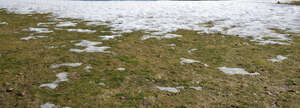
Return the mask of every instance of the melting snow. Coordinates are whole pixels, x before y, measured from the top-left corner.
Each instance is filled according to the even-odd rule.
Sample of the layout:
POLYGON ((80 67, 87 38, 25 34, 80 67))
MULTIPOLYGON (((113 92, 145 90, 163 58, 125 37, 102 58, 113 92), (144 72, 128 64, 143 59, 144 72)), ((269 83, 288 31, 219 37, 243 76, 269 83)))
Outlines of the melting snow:
POLYGON ((181 91, 177 89, 172 87, 166 87, 156 86, 156 88, 160 89, 158 90, 166 91, 174 93, 180 92, 181 91))
POLYGON ((182 64, 189 63, 200 63, 200 61, 191 59, 181 58, 180 57, 181 61, 180 63, 182 64))
POLYGON ((193 53, 191 52, 198 50, 195 48, 188 50, 188 53, 193 53))
POLYGON ((70 21, 66 22, 60 22, 60 23, 55 26, 57 27, 73 27, 77 25, 77 23, 69 22, 70 21))
POLYGON ((219 67, 219 70, 225 73, 225 74, 232 75, 236 74, 247 75, 258 75, 260 74, 256 72, 254 73, 250 73, 244 70, 245 69, 237 68, 231 68, 223 67, 219 67))
POLYGON ((269 61, 274 62, 280 62, 286 59, 287 59, 287 57, 280 55, 276 56, 278 57, 272 59, 268 59, 269 61))
POLYGON ((57 87, 58 83, 65 81, 68 81, 67 74, 66 72, 61 72, 63 73, 58 73, 56 76, 59 78, 54 81, 55 82, 40 85, 39 87, 48 87, 52 89, 55 89, 57 87))
POLYGON ((101 82, 99 82, 98 85, 105 86, 105 83, 101 82))
MULTIPOLYGON (((48 103, 48 102, 40 106, 42 108, 60 108, 54 104, 48 103)), ((64 108, 72 108, 70 107, 61 107, 64 108)))
POLYGON ((49 36, 27 36, 29 37, 24 37, 19 40, 27 40, 34 39, 43 38, 47 38, 49 36))
POLYGON ((81 46, 85 47, 99 45, 97 44, 102 44, 102 42, 94 42, 86 40, 82 40, 80 43, 76 43, 75 46, 81 46))
MULTIPOLYGON (((113 30, 128 31, 143 30, 147 31, 168 32, 173 32, 180 29, 195 30, 195 31, 213 33, 218 32, 230 35, 237 35, 241 37, 252 37, 254 41, 262 42, 269 41, 273 41, 267 43, 273 43, 276 41, 284 41, 289 39, 288 35, 277 33, 269 28, 274 28, 291 32, 300 33, 300 6, 275 4, 276 0, 248 0, 202 1, 138 1, 140 2, 132 1, 125 2, 115 1, 84 1, 62 0, 39 0, 38 2, 34 0, 18 0, 18 3, 14 0, 1 0, 0 8, 4 8, 19 13, 31 13, 35 12, 46 13, 50 12, 61 18, 74 18, 83 19, 89 21, 110 22, 109 25, 113 30), (202 24, 207 22, 214 22, 214 27, 207 27, 202 24), (278 38, 278 40, 265 40, 264 37, 269 37, 278 38), (228 30, 224 30, 224 28, 229 28, 228 30)), ((58 26, 74 26, 73 22, 59 24, 58 26)), ((162 37, 151 37, 160 39, 162 37)))
POLYGON ((158 39, 159 40, 164 39, 168 39, 182 37, 182 35, 172 34, 167 34, 163 36, 156 36, 150 35, 146 35, 141 38, 141 40, 146 40, 152 38, 158 39))
POLYGON ((107 40, 114 39, 116 37, 121 37, 121 35, 107 35, 105 36, 99 36, 103 39, 101 40, 107 40))
POLYGON ((101 22, 87 22, 86 25, 89 26, 96 26, 103 25, 107 25, 107 23, 101 22))
POLYGON ((6 22, 0 22, 0 26, 1 24, 5 25, 3 24, 9 24, 6 22))
POLYGON ((95 33, 96 31, 96 30, 82 29, 65 29, 69 32, 75 32, 88 33, 95 33))
POLYGON ((191 86, 190 88, 194 89, 199 91, 202 90, 202 87, 197 87, 191 86))
POLYGON ((177 45, 175 44, 168 44, 168 46, 175 47, 177 45))
POLYGON ((92 69, 91 65, 87 65, 84 69, 88 72, 92 72, 91 71, 90 69, 92 69))
POLYGON ((48 25, 55 24, 55 22, 48 22, 44 23, 38 23, 37 26, 49 27, 48 26, 48 25))
POLYGON ((48 30, 48 28, 33 28, 31 27, 26 30, 38 33, 52 33, 53 31, 52 30, 48 30))
POLYGON ((117 70, 121 71, 125 71, 127 69, 123 68, 117 68, 117 70))
POLYGON ((82 63, 65 63, 61 64, 54 64, 49 67, 52 69, 58 68, 64 66, 77 67, 82 65, 82 63))

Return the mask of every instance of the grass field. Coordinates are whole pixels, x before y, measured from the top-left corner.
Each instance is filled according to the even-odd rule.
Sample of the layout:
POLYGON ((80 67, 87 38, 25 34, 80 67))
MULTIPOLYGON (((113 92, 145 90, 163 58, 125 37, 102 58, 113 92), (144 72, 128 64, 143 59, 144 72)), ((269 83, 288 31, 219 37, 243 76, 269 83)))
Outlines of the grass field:
POLYGON ((300 106, 300 34, 290 33, 292 40, 291 45, 261 45, 248 39, 234 36, 218 34, 199 34, 195 31, 180 30, 173 33, 184 36, 179 38, 165 39, 160 40, 154 39, 141 40, 141 36, 148 34, 143 31, 137 31, 130 33, 121 33, 122 36, 109 40, 103 40, 98 36, 108 35, 112 35, 111 28, 103 25, 97 26, 87 26, 85 21, 74 19, 55 19, 49 14, 20 14, 10 13, 0 10, 0 22, 6 22, 9 24, 0 24, 0 108, 36 108, 48 102, 54 104, 59 107, 86 108, 117 108, 121 107, 128 108, 136 107, 141 108, 212 108, 216 107, 219 108, 259 108, 268 107, 295 108, 300 106), (86 52, 78 53, 69 51, 73 48, 84 49, 83 47, 73 45, 78 43, 82 40, 100 42, 104 43, 96 46, 109 46, 108 53, 94 52, 86 52), (242 68, 249 72, 257 72, 261 75, 228 75, 219 70, 218 67, 227 67, 242 68), (78 23, 75 27, 60 27, 63 29, 84 29, 95 30, 98 32, 92 33, 88 33, 70 32, 59 29, 54 25, 65 21, 70 21, 78 23), (57 87, 53 89, 46 87, 38 87, 42 84, 53 82, 57 79, 56 74, 67 71, 69 81, 60 82, 57 87), (53 33, 36 33, 24 30, 33 27, 41 28, 36 25, 42 22, 55 22, 47 27, 53 33), (156 86, 169 87, 173 87, 184 86, 184 89, 177 89, 181 91, 176 93, 159 90, 156 86), (59 68, 49 68, 54 64, 60 64, 63 63, 83 63, 77 67, 63 66, 59 68), (275 63, 267 60, 277 56, 278 55, 284 55, 288 59, 275 63), (181 64, 181 58, 194 59, 201 63, 181 64), (28 40, 19 40, 30 35, 37 36, 48 36, 48 38, 43 38, 28 40), (202 90, 196 90, 188 87, 202 87, 202 90), (92 67, 88 72, 86 65, 92 67), (198 49, 189 53, 189 49, 198 49), (118 68, 125 68, 125 70, 118 70, 118 68))

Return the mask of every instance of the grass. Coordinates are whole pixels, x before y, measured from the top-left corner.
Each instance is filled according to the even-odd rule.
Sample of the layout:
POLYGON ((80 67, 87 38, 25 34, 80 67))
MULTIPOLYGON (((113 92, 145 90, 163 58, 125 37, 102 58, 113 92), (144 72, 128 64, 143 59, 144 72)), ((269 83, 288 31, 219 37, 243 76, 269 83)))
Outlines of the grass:
POLYGON ((291 45, 260 45, 247 39, 233 36, 218 34, 198 34, 194 31, 180 30, 174 33, 184 36, 180 38, 168 39, 162 40, 150 39, 143 41, 139 39, 144 35, 144 31, 136 31, 132 33, 124 33, 119 37, 114 40, 102 41, 100 35, 110 35, 110 28, 105 26, 86 26, 84 21, 72 19, 61 19, 64 21, 71 21, 80 23, 74 28, 97 30, 97 33, 83 33, 55 30, 55 25, 51 25, 47 28, 55 32, 47 34, 36 34, 23 30, 30 27, 37 27, 37 23, 42 22, 52 22, 59 23, 59 21, 51 19, 51 14, 40 14, 24 15, 6 12, 3 9, 0 13, 0 21, 5 21, 9 25, 0 25, 0 108, 7 108, 14 107, 19 108, 28 107, 33 108, 37 107, 48 102, 61 106, 69 106, 74 108, 81 107, 85 108, 106 107, 142 107, 164 108, 167 107, 182 108, 199 107, 237 107, 241 108, 256 107, 295 107, 299 106, 300 94, 300 56, 300 34, 292 34, 293 41, 291 45), (113 53, 73 53, 68 50, 75 47, 71 41, 81 42, 81 40, 98 41, 104 42, 101 46, 110 46, 113 53), (243 68, 250 72, 258 72, 262 75, 257 76, 227 75, 219 71, 217 68, 222 66, 243 68), (69 81, 60 83, 56 89, 43 88, 39 88, 39 84, 49 83, 56 79, 56 74, 62 72, 69 72, 69 81), (198 91, 191 89, 183 89, 178 93, 172 93, 158 90, 155 85, 172 87, 181 86, 199 86, 203 87, 203 91, 198 91), (63 67, 56 69, 49 69, 50 65, 67 62, 81 62, 85 64, 79 67, 63 67), (47 39, 40 39, 25 41, 19 39, 30 35, 45 35, 51 37, 47 39), (278 55, 288 55, 288 59, 280 63, 273 63, 266 60, 275 57, 278 55), (180 65, 180 58, 198 59, 201 63, 180 65), (84 67, 89 64, 92 66, 91 72, 85 72, 84 67), (193 48, 198 48, 191 54, 186 51, 193 48), (121 71, 115 70, 120 67, 125 67, 126 71, 121 71), (57 48, 50 49, 45 46, 56 46, 57 48), (105 86, 98 85, 99 82, 104 82, 105 86), (202 63, 206 63, 210 67, 205 67, 202 63), (176 44, 174 48, 167 45, 176 44))
POLYGON ((295 5, 300 5, 300 1, 292 1, 290 2, 284 4, 295 5))

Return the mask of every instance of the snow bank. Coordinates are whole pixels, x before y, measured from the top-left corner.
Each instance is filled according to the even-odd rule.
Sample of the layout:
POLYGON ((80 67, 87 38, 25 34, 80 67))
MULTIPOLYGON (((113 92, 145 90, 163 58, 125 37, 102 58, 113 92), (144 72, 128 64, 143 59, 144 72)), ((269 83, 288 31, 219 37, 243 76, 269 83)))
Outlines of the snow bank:
POLYGON ((129 31, 142 30, 169 33, 167 32, 172 32, 182 29, 193 30, 205 33, 215 33, 217 32, 230 35, 236 35, 242 37, 252 37, 254 41, 260 42, 269 41, 267 44, 275 44, 279 41, 289 41, 288 34, 283 34, 277 33, 273 30, 269 29, 272 28, 289 31, 290 32, 300 33, 300 7, 298 6, 275 4, 276 0, 243 0, 221 1, 137 1, 83 1, 49 0, 1 0, 0 8, 6 8, 11 11, 14 11, 18 13, 30 13, 35 12, 46 13, 51 12, 55 15, 62 18, 74 18, 83 19, 89 21, 110 22, 109 26, 114 30, 129 31), (207 27, 203 24, 207 22, 213 22, 213 27, 207 27), (278 39, 276 40, 265 40, 264 37, 270 37, 278 39))

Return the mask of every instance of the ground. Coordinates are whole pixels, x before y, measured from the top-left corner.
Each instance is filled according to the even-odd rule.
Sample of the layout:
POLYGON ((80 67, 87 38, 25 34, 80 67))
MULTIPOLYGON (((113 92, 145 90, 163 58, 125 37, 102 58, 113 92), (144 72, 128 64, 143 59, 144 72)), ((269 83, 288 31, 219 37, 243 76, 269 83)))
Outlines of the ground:
POLYGON ((173 33, 183 36, 180 38, 164 39, 160 40, 154 39, 141 40, 141 37, 146 34, 144 31, 137 31, 130 33, 122 33, 122 37, 116 37, 115 39, 103 41, 99 36, 107 35, 111 35, 111 28, 103 25, 97 26, 87 26, 85 21, 74 19, 66 19, 54 20, 52 14, 16 14, 1 10, 0 13, 0 21, 9 23, 0 25, 0 108, 11 108, 11 107, 22 108, 27 107, 32 108, 36 108, 43 104, 49 102, 61 107, 68 106, 74 108, 80 107, 84 108, 109 107, 142 107, 166 108, 170 107, 183 108, 220 107, 246 108, 277 107, 298 107, 300 98, 300 34, 290 33, 292 40, 291 45, 260 45, 250 39, 227 35, 217 34, 199 34, 195 31, 183 30, 179 30, 173 33), (68 32, 64 30, 55 29, 56 25, 51 25, 47 28, 55 32, 50 33, 41 33, 37 34, 30 31, 23 30, 32 27, 38 27, 37 24, 41 22, 56 22, 70 21, 79 23, 74 27, 62 27, 65 28, 74 28, 96 30, 96 33, 88 33, 68 32), (85 52, 81 53, 71 52, 71 48, 84 48, 73 45, 81 41, 84 40, 103 42, 100 46, 110 46, 109 53, 103 53, 99 52, 91 53, 85 52), (222 72, 217 67, 231 67, 242 68, 250 72, 257 72, 261 75, 229 75, 222 72), (38 87, 42 84, 53 82, 58 78, 55 75, 62 72, 67 72, 69 80, 59 83, 57 88, 53 89, 45 87, 38 87), (185 88, 176 93, 160 90, 155 86, 173 87, 184 86, 185 88), (50 65, 63 63, 83 63, 80 67, 70 67, 66 66, 53 69, 50 65), (275 63, 267 60, 278 55, 286 55, 288 59, 275 63), (182 64, 180 62, 181 58, 186 58, 200 61, 202 63, 182 64), (41 36, 49 36, 45 38, 30 40, 19 40, 30 35, 41 36), (202 87, 202 90, 198 90, 187 88, 191 86, 202 87), (84 68, 88 65, 92 67, 89 72, 84 68), (187 52, 191 49, 198 49, 191 53, 187 52), (119 68, 126 68, 122 72, 119 68), (56 48, 48 48, 53 45, 56 48))

